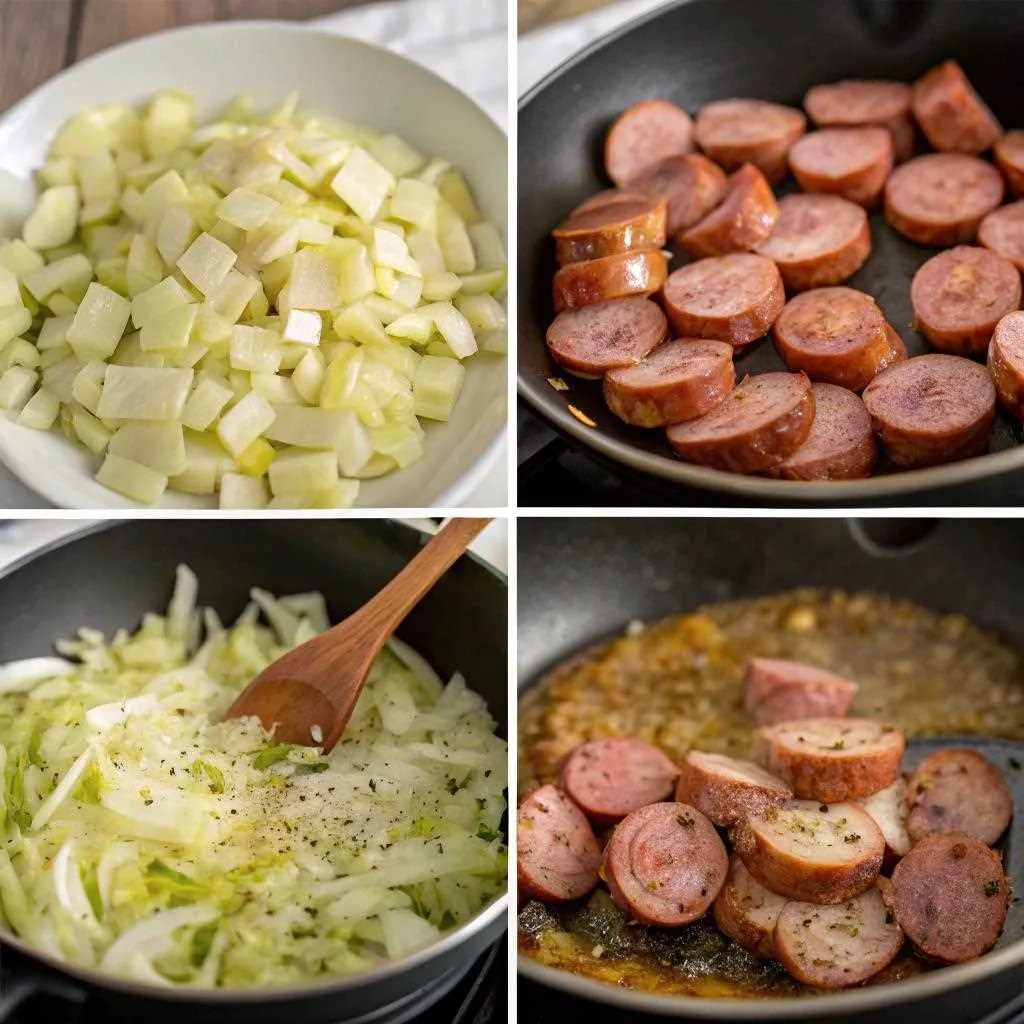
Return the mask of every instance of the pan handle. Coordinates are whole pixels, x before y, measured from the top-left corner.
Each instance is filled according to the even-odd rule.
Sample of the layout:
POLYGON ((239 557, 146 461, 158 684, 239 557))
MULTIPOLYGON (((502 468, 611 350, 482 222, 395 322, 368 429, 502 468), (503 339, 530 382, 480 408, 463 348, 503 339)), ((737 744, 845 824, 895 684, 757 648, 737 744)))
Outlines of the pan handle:
POLYGON ((929 16, 935 6, 934 0, 918 0, 912 4, 899 0, 853 0, 853 8, 860 19, 877 40, 891 44, 902 42, 914 35, 929 16))
POLYGON ((917 552, 925 545, 940 521, 933 519, 903 518, 856 518, 846 521, 854 542, 866 553, 875 557, 899 557, 917 552))

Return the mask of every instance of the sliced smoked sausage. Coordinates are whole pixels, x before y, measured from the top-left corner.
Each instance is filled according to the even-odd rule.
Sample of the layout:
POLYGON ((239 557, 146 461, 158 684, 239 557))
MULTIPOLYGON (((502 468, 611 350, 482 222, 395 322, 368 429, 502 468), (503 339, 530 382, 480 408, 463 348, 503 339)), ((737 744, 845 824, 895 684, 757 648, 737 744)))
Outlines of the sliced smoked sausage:
POLYGON ((825 802, 858 800, 887 787, 898 777, 905 744, 903 734, 893 727, 870 719, 825 717, 778 723, 760 728, 758 736, 762 744, 762 762, 770 772, 789 784, 798 797, 825 802))
POLYGON ((707 216, 721 202, 726 190, 726 174, 715 164, 698 153, 687 153, 667 158, 652 166, 632 182, 632 187, 649 195, 666 199, 668 206, 668 235, 677 237, 707 216))
POLYGON ((784 286, 777 267, 768 257, 750 253, 736 253, 697 261, 674 271, 665 282, 663 297, 666 313, 677 335, 725 341, 737 348, 761 338, 775 321, 785 303, 784 286))
MULTIPOLYGON (((771 476, 784 479, 809 481, 862 479, 870 476, 877 460, 877 448, 871 425, 871 419, 861 399, 853 391, 830 384, 816 383, 811 386, 815 401, 815 416, 808 438, 791 456, 767 473, 771 476)), ((788 714, 792 709, 787 695, 765 703, 764 712, 785 717, 801 717, 788 714)), ((829 715, 846 713, 827 709, 813 713, 829 715)))
POLYGON ((711 822, 694 808, 682 803, 654 803, 634 811, 616 826, 604 852, 601 871, 616 905, 642 923, 666 927, 677 927, 701 917, 713 903, 724 883, 728 866, 728 857, 723 843, 711 822))
POLYGON ((679 243, 695 257, 705 257, 752 250, 768 239, 779 215, 778 206, 770 186, 760 171, 751 164, 746 164, 728 178, 720 204, 701 220, 677 236, 679 243))
POLYGON ((1024 421, 1024 312, 1017 311, 1009 314, 998 323, 992 337, 988 354, 988 364, 1000 401, 1019 420, 1024 421))
POLYGON ((606 137, 604 151, 605 168, 612 181, 621 188, 629 187, 633 180, 643 174, 652 166, 667 157, 693 150, 693 122, 686 112, 671 102, 659 99, 640 101, 630 107, 615 120, 606 137))
POLYGON ((894 164, 892 134, 882 126, 825 128, 809 133, 794 144, 789 154, 790 166, 801 188, 809 193, 835 193, 864 207, 872 207, 878 200, 894 164))
POLYGON ((974 241, 980 221, 1002 201, 1004 187, 1002 178, 992 165, 974 156, 952 153, 933 153, 914 158, 894 170, 885 185, 885 217, 894 229, 913 241, 930 246, 949 246, 974 241))
POLYGON ((605 400, 613 413, 626 422, 640 427, 657 427, 695 419, 709 412, 736 385, 732 346, 720 341, 692 339, 667 341, 633 366, 610 371, 605 375, 603 387, 605 400))
POLYGON ((517 814, 517 874, 520 894, 548 902, 559 902, 577 899, 596 886, 601 855, 599 846, 589 823, 583 813, 563 791, 552 785, 545 785, 528 795, 519 806, 517 814))
POLYGON ((873 818, 884 836, 886 843, 886 860, 894 862, 911 850, 912 841, 907 831, 907 783, 901 776, 892 785, 858 801, 861 805, 873 818))
POLYGON ((728 827, 752 815, 759 815, 790 800, 793 794, 785 784, 754 763, 722 755, 691 750, 683 759, 676 788, 676 800, 694 806, 720 827, 728 827))
POLYGON ((772 329, 773 340, 781 358, 791 369, 806 372, 811 379, 860 391, 892 360, 893 350, 884 315, 872 297, 859 291, 841 286, 812 290, 791 299, 779 315, 772 329))
POLYGON ((985 353, 996 325, 1005 314, 1021 308, 1021 274, 1009 260, 988 249, 974 246, 958 246, 938 254, 925 262, 914 276, 911 287, 911 299, 916 327, 941 351, 957 355, 975 355, 985 353))
POLYGON ((748 163, 758 167, 770 183, 777 182, 785 176, 787 154, 791 146, 806 131, 806 117, 797 109, 766 101, 750 99, 728 99, 709 103, 699 111, 695 124, 695 138, 700 149, 726 170, 734 170, 748 163))
POLYGON ((982 220, 978 230, 978 242, 982 245, 1010 261, 1020 271, 1024 271, 1024 201, 1019 201, 996 208, 982 220))
POLYGON ((988 107, 973 88, 959 65, 954 60, 947 60, 927 73, 914 84, 912 99, 912 107, 915 118, 934 149, 943 152, 978 154, 990 148, 1002 133, 1002 128, 988 107))
POLYGON ((670 444, 687 461, 725 471, 747 473, 759 472, 772 468, 793 453, 808 436, 814 416, 814 399, 809 379, 804 374, 764 373, 744 380, 709 413, 697 420, 669 427, 667 433, 670 444))
POLYGON ((641 201, 652 198, 639 191, 632 191, 615 188, 609 188, 601 191, 589 197, 572 209, 568 215, 567 220, 601 207, 623 202, 641 201))
POLYGON ((644 250, 624 253, 563 266, 555 273, 553 289, 555 312, 578 308, 594 303, 631 296, 647 296, 656 292, 662 287, 667 275, 667 257, 660 250, 644 250))
POLYGON ((759 725, 772 725, 779 722, 810 718, 841 718, 847 714, 858 690, 857 684, 831 672, 799 661, 755 657, 748 660, 744 681, 744 701, 746 710, 754 716, 759 725))
POLYGON ((763 959, 775 959, 774 936, 777 921, 788 899, 770 891, 754 878, 746 868, 741 858, 735 854, 731 857, 726 882, 714 904, 714 918, 719 930, 749 952, 763 959))
POLYGON ((1011 190, 1014 195, 1018 197, 1024 196, 1024 131, 1017 130, 1007 132, 994 144, 994 154, 996 163, 1005 176, 1011 190))
POLYGON ((1006 917, 1012 890, 999 855, 975 837, 962 833, 948 832, 927 837, 917 844, 896 864, 890 883, 882 885, 883 896, 900 926, 919 954, 936 963, 945 964, 961 963, 981 956, 995 944, 1006 917))
POLYGON ((912 157, 914 146, 914 132, 910 117, 911 89, 906 83, 880 80, 847 80, 813 87, 805 95, 804 106, 811 119, 819 126, 845 126, 880 125, 888 128, 892 137, 896 160, 901 162, 912 157))
POLYGON ((792 899, 827 905, 839 904, 869 889, 874 883, 883 860, 885 841, 873 819, 856 803, 823 804, 817 801, 795 800, 762 817, 750 818, 734 831, 734 846, 750 873, 771 891, 792 899))
POLYGON ((562 770, 561 783, 565 791, 592 821, 604 824, 618 821, 637 808, 663 800, 671 795, 679 772, 677 766, 661 751, 642 740, 633 738, 611 738, 588 742, 576 747, 569 756, 562 770))
POLYGON ((1003 774, 980 754, 966 748, 949 748, 937 751, 922 760, 909 778, 907 793, 907 831, 914 841, 939 832, 958 831, 974 836, 990 846, 995 844, 1009 824, 1013 811, 1012 798, 1003 774))
POLYGON ((663 248, 667 239, 667 205, 664 200, 642 198, 634 200, 626 199, 616 202, 599 205, 572 216, 553 231, 556 247, 556 257, 560 266, 638 250, 663 248))
POLYGON ((878 887, 873 887, 838 906, 819 906, 812 903, 791 901, 784 907, 777 920, 774 938, 776 955, 791 976, 805 984, 824 989, 839 989, 858 984, 879 973, 894 960, 904 942, 903 932, 886 906, 878 887))
POLYGON ((862 207, 839 196, 794 194, 783 198, 779 203, 780 215, 769 238, 757 248, 757 252, 772 259, 777 265, 787 290, 798 291, 838 284, 853 275, 866 261, 871 251, 871 237, 866 213, 862 207))
POLYGON ((568 371, 581 376, 599 377, 609 370, 635 364, 664 341, 668 332, 668 324, 660 306, 642 296, 602 302, 559 313, 546 332, 546 343, 553 358, 568 371))
POLYGON ((930 354, 915 357, 890 367, 876 377, 864 391, 863 399, 872 419, 873 427, 891 461, 901 467, 914 468, 941 464, 980 454, 987 446, 995 414, 996 392, 990 375, 984 367, 962 357, 942 354, 930 354))

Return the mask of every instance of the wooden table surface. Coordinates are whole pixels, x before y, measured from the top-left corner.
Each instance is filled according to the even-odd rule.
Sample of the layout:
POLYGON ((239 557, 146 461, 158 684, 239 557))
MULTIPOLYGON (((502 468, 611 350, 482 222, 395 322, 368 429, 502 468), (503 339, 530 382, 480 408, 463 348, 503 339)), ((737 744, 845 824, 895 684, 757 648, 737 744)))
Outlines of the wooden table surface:
POLYGON ((523 33, 543 27, 556 21, 586 13, 608 5, 613 0, 518 0, 518 32, 523 33))
POLYGON ((274 18, 298 20, 321 16, 374 0, 0 0, 0 112, 70 63, 117 43, 167 28, 201 22, 239 18, 274 18))

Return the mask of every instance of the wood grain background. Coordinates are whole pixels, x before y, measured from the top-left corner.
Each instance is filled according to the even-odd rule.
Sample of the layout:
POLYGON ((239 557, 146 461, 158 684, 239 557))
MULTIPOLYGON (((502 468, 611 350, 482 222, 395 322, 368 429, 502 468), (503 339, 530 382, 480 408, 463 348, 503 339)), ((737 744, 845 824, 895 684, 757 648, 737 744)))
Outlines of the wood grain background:
POLYGON ((542 27, 555 21, 579 15, 608 5, 612 0, 518 0, 518 32, 523 33, 542 27))

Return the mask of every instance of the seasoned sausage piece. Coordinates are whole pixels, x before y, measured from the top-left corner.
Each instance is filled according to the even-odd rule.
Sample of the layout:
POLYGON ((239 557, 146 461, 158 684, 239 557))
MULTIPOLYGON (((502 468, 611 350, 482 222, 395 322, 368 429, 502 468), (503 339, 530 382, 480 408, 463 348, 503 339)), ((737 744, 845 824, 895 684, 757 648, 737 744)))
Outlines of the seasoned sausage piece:
POLYGON ((988 364, 999 398, 1005 407, 1019 420, 1024 421, 1024 312, 1017 311, 1009 314, 998 323, 992 337, 988 354, 988 364))
POLYGON ((1024 201, 1018 201, 995 209, 982 220, 978 230, 978 242, 982 245, 1010 261, 1019 271, 1024 271, 1024 201))
POLYGON ((901 948, 904 938, 902 931, 885 905, 879 888, 873 887, 840 905, 820 906, 812 903, 792 901, 786 904, 777 921, 774 941, 777 957, 792 977, 805 984, 822 989, 839 989, 858 984, 877 974, 893 961, 901 948))
POLYGON ((951 462, 981 453, 986 449, 995 415, 996 393, 991 377, 984 367, 962 357, 942 354, 928 354, 895 364, 884 371, 864 390, 863 399, 872 419, 873 427, 891 461, 904 468, 915 468, 951 462))
POLYGON ((814 399, 809 380, 805 375, 775 372, 746 378, 709 413, 697 420, 669 427, 667 433, 670 444, 686 460, 720 470, 745 473, 759 472, 772 468, 793 453, 808 436, 814 416, 814 399))
POLYGON ((1012 798, 1002 772, 981 755, 969 749, 950 748, 937 751, 922 760, 909 778, 907 796, 908 805, 907 827, 910 837, 915 841, 936 833, 954 831, 967 833, 992 846, 1007 829, 1013 813, 1012 798))
POLYGON ((568 371, 584 377, 599 377, 609 370, 635 364, 664 341, 669 330, 666 319, 658 304, 642 297, 606 301, 559 313, 546 332, 546 342, 553 358, 568 371))
POLYGON ((604 852, 601 870, 616 905, 642 923, 667 927, 677 927, 701 917, 712 904, 722 887, 727 873, 728 857, 723 843, 711 822, 696 809, 683 803, 668 802, 649 805, 634 811, 616 826, 604 852))
POLYGON ((599 846, 589 823, 583 813, 563 791, 552 785, 545 785, 528 795, 519 806, 517 814, 517 873, 520 894, 548 902, 558 902, 576 899, 586 894, 596 885, 601 856, 599 846))
POLYGON ((1016 130, 1007 132, 994 144, 994 154, 996 163, 1005 176, 1013 194, 1018 197, 1024 196, 1024 131, 1016 130))
POLYGON ((828 905, 839 904, 869 889, 877 878, 884 854, 885 841, 873 819, 856 803, 823 804, 816 801, 795 800, 763 817, 746 819, 733 833, 735 849, 752 875, 771 891, 795 900, 828 905))
POLYGON ((903 735, 895 728, 870 719, 822 717, 781 723, 760 728, 758 735, 763 745, 762 763, 774 774, 789 784, 798 797, 826 802, 860 799, 887 787, 898 777, 905 744, 903 735))
POLYGON ((686 112, 669 101, 654 99, 639 102, 630 107, 615 120, 606 137, 604 151, 605 168, 612 181, 621 188, 629 187, 633 180, 646 172, 651 166, 670 156, 690 152, 693 148, 693 122, 686 112))
POLYGON ((726 190, 726 175, 716 164, 696 152, 669 157, 652 166, 632 183, 632 187, 649 195, 665 199, 668 204, 668 232, 671 237, 678 236, 707 216, 721 202, 726 190))
POLYGON ((872 297, 860 291, 843 287, 816 289, 797 296, 787 303, 773 326, 772 335, 780 356, 791 369, 803 371, 814 380, 830 383, 856 391, 864 389, 892 359, 892 345, 884 316, 872 297))
POLYGON ((729 177, 721 203, 701 220, 676 237, 680 244, 694 256, 705 257, 752 250, 768 239, 779 214, 778 206, 770 186, 757 168, 748 163, 729 177))
POLYGON ((577 216, 605 206, 630 201, 642 201, 651 197, 639 192, 612 188, 603 190, 587 198, 570 211, 567 220, 571 219, 577 216))
POLYGON ((695 136, 698 146, 713 160, 727 170, 734 170, 748 163, 758 167, 770 183, 779 181, 785 176, 787 154, 793 143, 803 135, 806 129, 806 118, 800 110, 767 101, 747 99, 728 99, 709 103, 699 111, 695 124, 695 136))
POLYGON ((667 277, 667 257, 660 250, 645 250, 619 254, 563 266, 555 273, 553 289, 555 312, 578 308, 594 303, 632 296, 647 296, 659 291, 667 277))
POLYGON ((741 858, 734 854, 731 858, 726 882, 713 906, 716 925, 723 933, 749 952, 763 959, 775 959, 774 938, 776 923, 783 908, 789 902, 787 898, 772 892, 759 883, 746 868, 741 858))
POLYGON ((1001 126, 987 106, 973 88, 959 65, 954 60, 949 60, 932 69, 916 82, 913 88, 912 107, 915 118, 934 149, 946 152, 978 154, 990 148, 1003 132, 1001 126))
POLYGON ((886 859, 893 862, 903 856, 910 850, 912 843, 907 831, 907 784, 901 776, 892 785, 858 801, 861 805, 873 818, 884 836, 886 843, 886 859))
POLYGON ((949 246, 973 241, 981 220, 1001 203, 1004 189, 1002 178, 993 166, 976 157, 961 154, 935 153, 914 158, 894 170, 885 185, 885 217, 893 228, 913 241, 929 246, 949 246))
POLYGON ((720 827, 732 826, 750 815, 760 815, 790 800, 793 794, 785 784, 752 762, 740 760, 722 755, 691 750, 684 758, 680 766, 680 774, 676 789, 676 800, 693 805, 720 827))
POLYGON ((757 248, 757 252, 772 259, 777 265, 786 288, 792 292, 838 284, 852 275, 864 264, 871 252, 871 237, 866 213, 863 208, 839 196, 794 194, 783 198, 779 204, 780 215, 770 237, 757 248))
POLYGON ((936 963, 945 964, 961 963, 981 956, 995 944, 1006 917, 1011 894, 1010 881, 1005 877, 1000 856, 975 837, 962 833, 948 832, 927 837, 917 844, 896 865, 890 882, 882 884, 883 896, 900 926, 919 954, 936 963))
MULTIPOLYGON (((815 416, 808 438, 791 456, 767 473, 771 476, 784 479, 805 481, 862 479, 870 476, 877 459, 877 450, 869 415, 861 399, 851 391, 831 384, 817 383, 812 386, 815 402, 815 416)), ((787 695, 777 701, 765 702, 765 712, 780 716, 772 721, 801 716, 789 714, 787 695)), ((827 709, 813 714, 839 714, 846 713, 827 709)))
POLYGON ((560 266, 638 250, 662 248, 666 244, 667 205, 664 200, 641 198, 636 200, 625 199, 618 202, 603 204, 573 215, 553 231, 556 247, 556 257, 560 266))
POLYGON ((783 283, 777 267, 768 257, 747 253, 736 253, 725 256, 705 259, 687 265, 673 272, 666 281, 663 294, 665 310, 676 334, 682 337, 697 337, 724 341, 738 348, 759 339, 766 333, 782 310, 785 300, 783 283))
POLYGON ((878 200, 894 163, 892 134, 881 126, 827 128, 812 132, 800 139, 790 150, 789 163, 797 182, 804 191, 814 193, 835 193, 865 207, 873 206, 878 200))
MULTIPOLYGON (((747 711, 752 713, 759 725, 772 725, 780 722, 811 718, 841 718, 847 714, 858 690, 857 684, 831 672, 799 661, 755 657, 749 659, 746 664, 744 704, 747 711)), ((819 414, 816 407, 815 421, 819 414)))
POLYGON ((661 751, 642 740, 631 738, 612 738, 584 743, 571 752, 562 770, 561 783, 566 792, 591 820, 604 824, 618 821, 636 809, 669 798, 679 774, 679 768, 661 751))
POLYGON ((880 125, 888 128, 892 137, 896 160, 903 162, 912 156, 914 147, 914 133, 910 118, 911 87, 903 82, 872 80, 847 80, 812 87, 804 97, 804 106, 811 119, 819 126, 851 126, 880 125))
POLYGON ((664 343, 635 365, 607 372, 604 379, 604 397, 611 411, 629 424, 644 427, 658 427, 698 418, 712 409, 735 385, 733 348, 724 342, 709 340, 681 339, 664 343))
POLYGON ((925 262, 914 276, 911 288, 911 300, 917 328, 941 351, 958 355, 975 355, 985 353, 996 325, 1005 314, 1021 308, 1021 280, 1019 271, 1009 260, 988 249, 970 246, 958 246, 938 254, 925 262))

